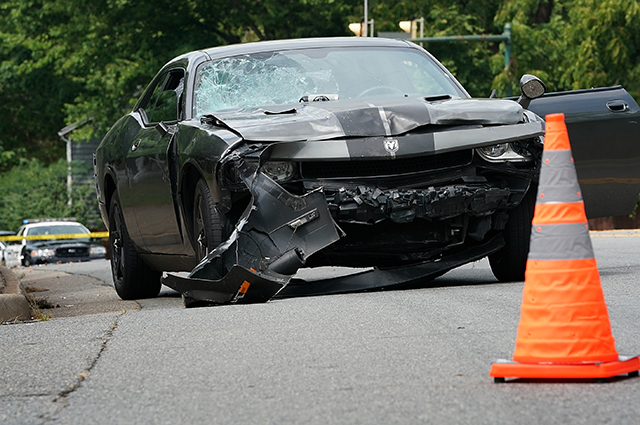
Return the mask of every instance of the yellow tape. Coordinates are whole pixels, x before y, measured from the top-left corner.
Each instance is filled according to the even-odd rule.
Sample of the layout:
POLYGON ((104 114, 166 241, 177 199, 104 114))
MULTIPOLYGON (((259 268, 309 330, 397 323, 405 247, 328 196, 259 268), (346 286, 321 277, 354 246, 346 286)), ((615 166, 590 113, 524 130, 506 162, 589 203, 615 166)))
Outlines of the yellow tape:
POLYGON ((47 240, 66 239, 93 238, 109 238, 109 232, 92 232, 88 234, 83 233, 75 234, 46 235, 24 236, 4 236, 0 237, 0 241, 20 241, 24 239, 29 240, 47 240))

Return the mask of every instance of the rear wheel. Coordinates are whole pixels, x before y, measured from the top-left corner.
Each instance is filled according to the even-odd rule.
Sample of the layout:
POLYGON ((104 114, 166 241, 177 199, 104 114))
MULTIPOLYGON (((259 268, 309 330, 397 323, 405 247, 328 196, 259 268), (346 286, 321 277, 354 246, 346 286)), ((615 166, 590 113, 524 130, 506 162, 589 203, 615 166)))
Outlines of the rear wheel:
POLYGON ((525 276, 526 264, 529 250, 529 246, 531 231, 531 224, 534 213, 536 192, 535 188, 531 188, 517 207, 509 212, 509 218, 503 233, 506 245, 495 253, 489 256, 490 265, 494 275, 499 281, 504 282, 523 281, 525 276))
POLYGON ((109 238, 111 250, 111 267, 115 289, 122 300, 129 300, 156 297, 160 291, 161 285, 160 279, 161 273, 150 268, 143 262, 136 250, 135 245, 128 235, 117 193, 114 193, 110 204, 109 215, 109 238))
MULTIPOLYGON (((196 185, 194 197, 193 216, 193 222, 194 248, 198 262, 199 262, 211 251, 220 245, 226 238, 228 233, 225 229, 223 219, 217 211, 206 182, 201 178, 196 185)), ((222 267, 217 267, 222 274, 224 271, 222 267)))

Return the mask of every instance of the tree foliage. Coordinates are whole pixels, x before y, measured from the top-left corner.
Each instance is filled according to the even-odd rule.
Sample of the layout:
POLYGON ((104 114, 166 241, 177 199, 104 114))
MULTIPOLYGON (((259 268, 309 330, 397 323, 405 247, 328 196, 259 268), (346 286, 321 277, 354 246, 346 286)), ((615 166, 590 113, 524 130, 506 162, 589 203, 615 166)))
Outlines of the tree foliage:
POLYGON ((24 146, 28 155, 47 160, 61 157, 64 149, 57 135, 58 130, 70 123, 91 118, 93 123, 74 133, 73 137, 79 140, 102 134, 115 119, 128 111, 136 97, 161 66, 173 57, 190 50, 251 40, 321 36, 347 35, 348 13, 354 6, 353 0, 194 0, 181 1, 155 0, 0 0, 0 150, 11 151, 24 146))
MULTIPOLYGON (((64 155, 64 145, 56 134, 64 125, 88 119, 90 123, 72 133, 77 141, 100 137, 117 118, 129 110, 142 90, 161 66, 173 57, 190 50, 227 44, 273 39, 350 35, 347 24, 363 18, 362 0, 153 0, 0 0, 0 172, 25 172, 34 157, 43 165, 55 162, 64 155)), ((637 100, 640 96, 640 1, 635 0, 369 0, 369 18, 375 19, 375 30, 399 32, 398 21, 425 17, 425 36, 501 34, 506 23, 512 24, 513 47, 510 66, 504 67, 504 43, 478 42, 433 43, 424 45, 451 70, 473 96, 488 96, 493 88, 503 97, 511 87, 516 95, 518 78, 525 73, 537 74, 554 91, 622 84, 637 100)), ((7 214, 2 206, 0 216, 7 214)))
MULTIPOLYGON (((129 109, 137 96, 161 65, 176 55, 199 48, 249 41, 288 38, 347 35, 348 23, 362 18, 362 2, 357 0, 188 0, 181 2, 158 0, 0 0, 0 157, 38 157, 46 162, 62 157, 64 147, 56 134, 59 129, 72 122, 92 118, 92 124, 73 133, 78 141, 103 134, 111 123, 129 109)), ((467 42, 426 45, 457 77, 474 96, 487 96, 494 87, 503 96, 509 86, 516 87, 519 75, 532 72, 542 78, 553 91, 617 84, 624 84, 636 97, 640 97, 640 82, 635 77, 640 69, 640 5, 638 0, 369 0, 369 16, 375 20, 375 28, 384 31, 399 31, 398 21, 420 17, 425 17, 425 36, 480 34, 500 34, 506 22, 513 25, 513 55, 509 69, 504 69, 502 44, 467 42)), ((16 164, 0 160, 0 171, 16 164)))
MULTIPOLYGON (((542 78, 550 89, 560 91, 621 84, 636 98, 640 100, 640 82, 637 77, 640 70, 640 2, 635 0, 513 0, 504 2, 495 19, 496 23, 512 22, 514 26, 514 43, 516 50, 514 64, 515 74, 510 78, 514 80, 523 73, 533 73, 542 78)), ((498 76, 493 84, 503 82, 504 76, 498 76)))
POLYGON ((95 190, 92 184, 87 183, 81 184, 76 183, 72 189, 70 198, 67 185, 67 173, 68 165, 66 160, 59 160, 52 164, 46 166, 36 158, 24 161, 9 172, 5 173, 0 181, 0 229, 16 230, 25 218, 51 218, 74 217, 78 220, 93 227, 101 227, 95 201, 95 190))

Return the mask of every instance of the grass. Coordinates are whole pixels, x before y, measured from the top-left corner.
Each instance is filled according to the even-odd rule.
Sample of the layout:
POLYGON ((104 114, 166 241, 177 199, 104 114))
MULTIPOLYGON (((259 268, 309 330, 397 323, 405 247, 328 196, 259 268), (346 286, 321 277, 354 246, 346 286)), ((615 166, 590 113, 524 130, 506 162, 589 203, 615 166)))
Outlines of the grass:
POLYGON ((27 294, 27 300, 30 306, 31 311, 33 319, 40 321, 47 321, 52 318, 52 314, 49 312, 44 312, 43 309, 53 309, 59 306, 53 304, 46 298, 37 298, 27 294))

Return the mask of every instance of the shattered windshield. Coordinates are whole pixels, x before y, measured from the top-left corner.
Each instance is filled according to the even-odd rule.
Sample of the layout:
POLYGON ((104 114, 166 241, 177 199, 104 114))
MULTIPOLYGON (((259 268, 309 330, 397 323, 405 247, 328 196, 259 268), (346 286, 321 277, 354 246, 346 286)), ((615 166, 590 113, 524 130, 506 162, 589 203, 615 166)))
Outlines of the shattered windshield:
POLYGON ((207 62, 199 67, 195 91, 194 115, 199 116, 219 110, 292 103, 317 100, 329 101, 387 96, 425 96, 448 95, 455 97, 466 96, 444 72, 428 57, 415 49, 407 48, 360 48, 325 48, 270 52, 236 56, 207 62))

